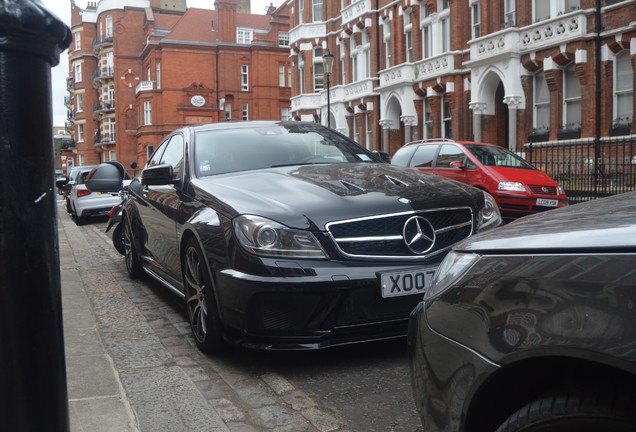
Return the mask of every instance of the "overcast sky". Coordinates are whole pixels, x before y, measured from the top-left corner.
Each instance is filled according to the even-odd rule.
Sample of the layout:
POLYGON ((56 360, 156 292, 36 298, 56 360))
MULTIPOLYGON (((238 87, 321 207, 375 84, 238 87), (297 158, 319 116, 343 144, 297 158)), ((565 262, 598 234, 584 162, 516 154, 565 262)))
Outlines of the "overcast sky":
MULTIPOLYGON (((53 126, 63 126, 68 117, 66 115, 67 109, 64 104, 64 96, 68 95, 66 88, 66 79, 68 75, 68 61, 67 50, 60 55, 60 63, 56 66, 52 68, 52 90, 53 126)), ((70 27, 70 7, 71 0, 40 0, 47 9, 54 14, 67 25, 70 27)), ((264 14, 268 5, 272 3, 276 6, 282 4, 282 0, 251 0, 251 11, 255 14, 264 14)), ((214 0, 186 0, 188 7, 213 9, 214 0)), ((75 0, 75 4, 82 8, 85 8, 87 0, 75 0)))

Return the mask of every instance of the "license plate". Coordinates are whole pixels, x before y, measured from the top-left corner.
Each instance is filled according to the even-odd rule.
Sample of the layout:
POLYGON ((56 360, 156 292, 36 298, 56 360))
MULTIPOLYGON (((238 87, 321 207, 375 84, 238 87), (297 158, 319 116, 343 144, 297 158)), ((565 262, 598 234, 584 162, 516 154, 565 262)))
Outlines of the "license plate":
POLYGON ((542 199, 537 199, 536 204, 538 206, 553 207, 557 207, 558 205, 558 200, 542 199))
POLYGON ((431 282, 437 268, 414 268, 414 269, 391 272, 381 273, 380 278, 382 290, 382 297, 387 298, 418 294, 424 295, 431 282))

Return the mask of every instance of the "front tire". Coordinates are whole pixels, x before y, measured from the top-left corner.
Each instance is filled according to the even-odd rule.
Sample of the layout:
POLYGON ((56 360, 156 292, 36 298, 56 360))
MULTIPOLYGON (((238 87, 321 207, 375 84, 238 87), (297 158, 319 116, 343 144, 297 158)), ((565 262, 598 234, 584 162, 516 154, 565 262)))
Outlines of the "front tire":
POLYGON ((115 248, 121 255, 126 256, 125 238, 125 234, 123 228, 123 221, 115 225, 113 229, 112 236, 112 241, 115 248))
POLYGON ((142 276, 143 270, 137 249, 135 245, 133 232, 128 215, 126 214, 122 219, 120 225, 123 224, 124 237, 125 261, 127 270, 129 277, 134 279, 142 276))
POLYGON ((618 388, 607 388, 602 389, 598 388, 586 389, 576 388, 553 392, 542 396, 528 404, 516 412, 499 427, 496 432, 597 432, 601 431, 622 432, 634 431, 636 418, 634 411, 633 397, 627 392, 622 393, 618 388))
POLYGON ((198 349, 205 353, 216 353, 223 349, 223 342, 220 321, 217 310, 213 287, 207 265, 207 261, 197 241, 193 237, 187 243, 182 263, 186 305, 191 329, 198 349))

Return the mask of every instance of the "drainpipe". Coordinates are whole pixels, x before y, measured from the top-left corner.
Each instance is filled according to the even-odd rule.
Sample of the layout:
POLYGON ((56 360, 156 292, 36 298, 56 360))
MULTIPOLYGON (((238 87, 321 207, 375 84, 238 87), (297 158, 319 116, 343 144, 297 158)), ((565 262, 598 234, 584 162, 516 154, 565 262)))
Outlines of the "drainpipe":
MULTIPOLYGON (((380 1, 376 0, 375 5, 376 13, 375 11, 376 25, 375 27, 376 31, 376 66, 377 70, 376 74, 379 82, 380 74, 379 76, 380 58, 380 41, 381 43, 380 34, 380 15, 379 13, 380 1)), ((379 141, 377 150, 384 150, 383 141, 383 133, 382 129, 377 135, 379 141)), ((380 114, 381 107, 380 105, 381 99, 378 94, 376 101, 376 107, 374 107, 379 117, 380 114)), ((378 127, 382 127, 379 124, 378 122, 378 127)))
POLYGON ((55 185, 51 93, 51 67, 59 64, 59 54, 70 45, 72 38, 70 29, 42 6, 39 0, 2 0, 0 5, 0 338, 2 345, 0 359, 0 431, 26 431, 43 430, 59 432, 69 431, 68 398, 66 380, 62 314, 59 248, 57 234, 57 195, 55 185))
POLYGON ((594 195, 597 196, 601 159, 601 145, 600 141, 601 135, 601 33, 602 29, 601 16, 601 0, 596 0, 595 25, 595 106, 595 137, 594 142, 595 160, 593 177, 594 185, 593 184, 594 195))

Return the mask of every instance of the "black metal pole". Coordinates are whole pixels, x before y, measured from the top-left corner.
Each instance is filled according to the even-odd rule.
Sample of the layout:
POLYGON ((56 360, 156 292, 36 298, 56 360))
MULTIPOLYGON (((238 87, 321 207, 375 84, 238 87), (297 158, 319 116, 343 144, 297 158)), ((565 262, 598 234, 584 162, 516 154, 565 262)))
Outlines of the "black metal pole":
POLYGON ((69 423, 62 322, 61 291, 57 234, 51 94, 51 67, 59 63, 59 53, 68 47, 72 38, 70 29, 44 8, 38 0, 2 0, 0 4, 0 341, 0 431, 29 431, 44 430, 58 432, 69 431, 69 423))

